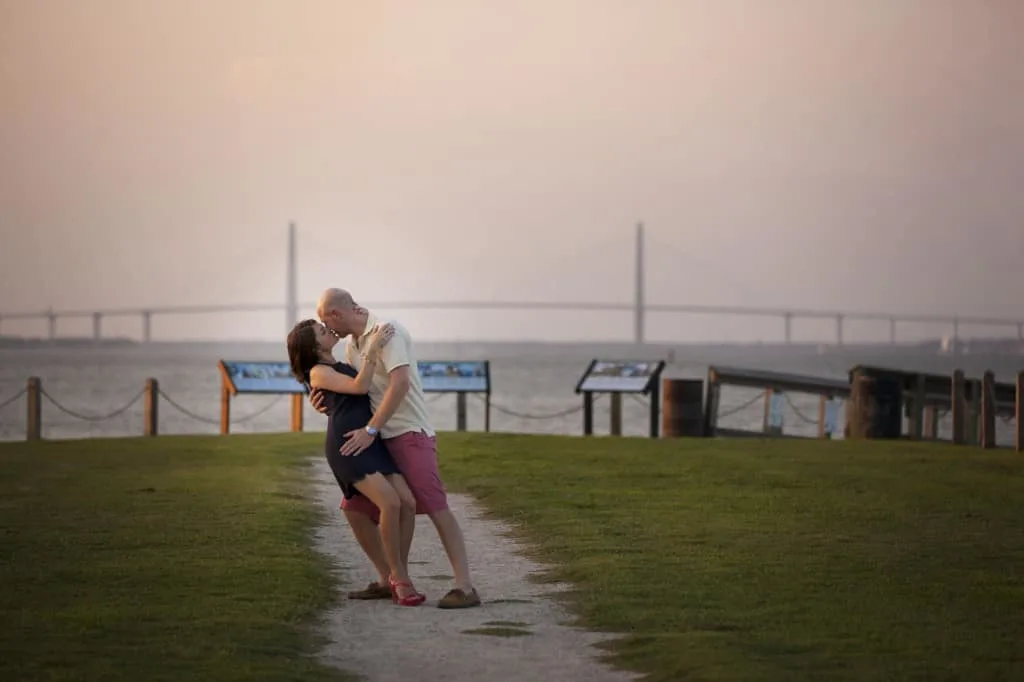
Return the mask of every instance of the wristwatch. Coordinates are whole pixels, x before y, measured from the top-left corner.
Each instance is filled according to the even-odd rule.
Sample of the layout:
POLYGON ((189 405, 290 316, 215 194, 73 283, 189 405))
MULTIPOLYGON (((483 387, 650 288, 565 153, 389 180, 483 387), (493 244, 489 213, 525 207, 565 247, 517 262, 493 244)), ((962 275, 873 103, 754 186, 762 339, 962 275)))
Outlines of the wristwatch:
POLYGON ((375 437, 378 433, 377 429, 369 425, 365 426, 365 430, 371 437, 375 437))

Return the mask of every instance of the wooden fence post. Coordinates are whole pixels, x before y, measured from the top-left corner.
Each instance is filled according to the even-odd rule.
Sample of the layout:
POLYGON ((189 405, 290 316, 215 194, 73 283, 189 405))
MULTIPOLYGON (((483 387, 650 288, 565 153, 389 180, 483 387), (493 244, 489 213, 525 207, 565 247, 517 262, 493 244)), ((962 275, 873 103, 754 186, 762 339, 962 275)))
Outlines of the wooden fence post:
POLYGON ((861 375, 854 377, 848 408, 848 423, 849 431, 848 436, 851 440, 866 439, 872 437, 873 399, 872 393, 873 383, 873 378, 861 375))
POLYGON ((159 430, 158 426, 159 420, 158 414, 159 394, 159 384, 157 379, 153 378, 148 378, 145 383, 144 404, 143 408, 144 416, 144 436, 157 436, 159 430))
POLYGON ((981 411, 981 401, 982 383, 980 380, 972 379, 966 382, 970 389, 970 398, 967 402, 967 417, 966 440, 967 444, 975 446, 979 444, 979 430, 981 411))
POLYGON ((995 393, 995 380, 993 371, 986 371, 981 382, 981 411, 979 444, 982 448, 989 449, 996 447, 996 416, 995 393))
POLYGON ((829 402, 831 396, 820 395, 819 398, 818 412, 817 429, 817 437, 821 439, 831 438, 831 433, 826 430, 826 425, 828 400, 829 402))
POLYGON ((304 406, 306 397, 304 393, 292 394, 290 398, 290 430, 293 432, 302 432, 304 423, 304 406))
POLYGON ((221 405, 220 428, 220 434, 225 435, 230 432, 230 416, 231 392, 230 388, 225 382, 221 390, 221 405))
POLYGON ((27 404, 26 439, 29 441, 41 440, 41 402, 42 392, 41 381, 39 377, 29 377, 26 388, 27 404))

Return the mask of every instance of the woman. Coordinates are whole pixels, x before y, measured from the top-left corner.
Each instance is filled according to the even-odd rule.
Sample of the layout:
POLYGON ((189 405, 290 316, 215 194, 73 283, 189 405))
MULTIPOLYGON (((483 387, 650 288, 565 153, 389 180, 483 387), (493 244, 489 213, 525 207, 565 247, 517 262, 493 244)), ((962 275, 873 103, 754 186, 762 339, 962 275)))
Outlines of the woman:
POLYGON ((411 534, 415 520, 416 500, 380 438, 357 456, 344 456, 339 453, 348 432, 365 427, 373 415, 367 393, 382 349, 394 334, 394 329, 389 325, 373 329, 366 357, 359 373, 350 364, 335 362, 332 351, 339 339, 319 322, 311 319, 297 323, 288 336, 287 342, 291 371, 297 379, 311 389, 322 389, 327 401, 328 426, 325 441, 326 456, 336 479, 346 499, 362 493, 380 510, 379 526, 391 574, 389 581, 391 587, 393 603, 405 606, 419 606, 426 598, 415 590, 400 552, 400 540, 403 531, 411 534))

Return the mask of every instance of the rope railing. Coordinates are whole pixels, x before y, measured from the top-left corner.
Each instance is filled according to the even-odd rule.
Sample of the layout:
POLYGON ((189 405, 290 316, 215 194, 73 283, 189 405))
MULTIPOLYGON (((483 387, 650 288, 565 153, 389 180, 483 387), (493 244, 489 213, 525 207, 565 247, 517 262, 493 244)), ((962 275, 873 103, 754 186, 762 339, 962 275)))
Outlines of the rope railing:
POLYGON ((220 418, 211 418, 190 409, 161 389, 155 379, 147 379, 145 387, 115 409, 104 413, 95 413, 70 406, 43 388, 41 380, 35 376, 27 381, 27 386, 16 394, 0 402, 0 409, 9 407, 24 398, 27 411, 25 426, 27 440, 40 440, 43 436, 43 403, 52 406, 60 413, 76 420, 95 424, 109 421, 123 416, 142 402, 142 408, 136 410, 135 415, 141 414, 143 423, 141 431, 143 435, 154 436, 158 433, 158 406, 162 402, 184 416, 208 425, 219 425, 222 433, 229 433, 229 426, 250 422, 267 413, 289 395, 293 401, 291 421, 291 431, 302 430, 302 406, 295 403, 304 399, 302 394, 281 394, 273 396, 272 400, 250 414, 229 418, 227 407, 231 394, 222 394, 222 413, 220 418))
POLYGON ((763 394, 757 394, 749 400, 724 412, 718 412, 718 418, 728 417, 739 413, 749 408, 759 401, 763 400, 763 394))
MULTIPOLYGON (((544 420, 561 418, 582 412, 584 407, 580 405, 554 412, 541 414, 522 412, 496 404, 492 401, 490 404, 492 408, 500 413, 520 419, 535 420, 544 420)), ((482 402, 486 400, 477 394, 475 394, 478 400, 482 402)), ((600 399, 600 395, 595 401, 600 399)))
POLYGON ((41 390, 41 395, 51 404, 64 414, 83 421, 96 422, 106 421, 117 417, 123 414, 137 403, 145 395, 145 388, 136 394, 125 404, 121 407, 109 413, 101 415, 95 415, 87 414, 70 409, 59 402, 45 390, 41 390))
POLYGON ((788 393, 784 393, 782 394, 787 405, 800 420, 809 425, 817 425, 819 421, 817 417, 810 417, 803 413, 799 407, 794 403, 788 393))
MULTIPOLYGON (((120 407, 108 413, 98 415, 88 414, 69 408, 57 400, 45 390, 40 393, 47 401, 64 414, 79 420, 91 422, 101 422, 113 419, 125 413, 143 398, 145 394, 145 388, 136 394, 126 403, 120 407)), ((182 414, 197 421, 217 426, 221 423, 220 419, 216 419, 205 417, 183 406, 161 389, 158 395, 168 404, 182 414)), ((281 402, 283 396, 276 396, 272 401, 250 414, 240 417, 232 418, 230 423, 237 424, 246 423, 264 414, 281 402)), ((9 402, 21 397, 27 391, 23 391, 9 402)))
MULTIPOLYGON (((178 412, 194 420, 213 425, 219 425, 222 420, 205 417, 183 406, 168 395, 161 389, 159 392, 159 396, 178 412)), ((229 419, 232 424, 241 424, 246 423, 264 414, 279 403, 285 396, 279 395, 267 404, 254 412, 243 417, 229 419)))
POLYGON ((0 403, 0 411, 7 407, 13 404, 21 398, 27 393, 27 389, 23 388, 17 393, 11 397, 1 402, 0 403))

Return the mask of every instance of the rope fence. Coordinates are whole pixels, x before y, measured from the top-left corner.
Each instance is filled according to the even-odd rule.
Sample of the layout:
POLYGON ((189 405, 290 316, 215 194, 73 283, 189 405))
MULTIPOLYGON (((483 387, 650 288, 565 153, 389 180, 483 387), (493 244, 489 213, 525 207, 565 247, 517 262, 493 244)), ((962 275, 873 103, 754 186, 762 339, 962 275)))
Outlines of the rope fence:
MULTIPOLYGON (((562 418, 582 412, 584 407, 580 405, 549 413, 538 414, 518 411, 492 402, 490 404, 491 408, 502 414, 520 419, 531 420, 545 420, 562 418)), ((485 402, 486 399, 482 397, 478 394, 474 394, 479 402, 485 402)))
MULTIPOLYGON (((209 417, 187 407, 159 387, 157 380, 147 380, 145 387, 133 395, 129 400, 108 412, 96 413, 69 406, 45 389, 38 378, 30 378, 26 387, 0 402, 0 410, 11 407, 24 398, 27 409, 25 429, 28 441, 42 438, 43 404, 51 406, 59 413, 77 421, 96 424, 110 421, 121 417, 142 403, 143 435, 157 435, 157 415, 161 401, 184 417, 209 425, 219 425, 224 434, 228 425, 241 425, 252 421, 267 413, 282 402, 285 394, 276 395, 266 404, 249 414, 227 418, 225 413, 219 418, 209 417)), ((293 394, 293 399, 306 397, 293 394)), ((222 401, 222 409, 227 404, 222 401)))
POLYGON ((763 394, 757 394, 749 400, 724 412, 719 412, 717 417, 724 418, 737 414, 749 408, 758 402, 764 399, 763 394))
POLYGON ((819 420, 815 417, 810 417, 803 413, 799 407, 794 403, 788 393, 783 394, 786 404, 800 420, 807 424, 817 424, 819 420))
MULTIPOLYGON (((159 396, 177 411, 185 416, 200 422, 215 425, 221 425, 221 419, 213 419, 202 416, 183 406, 168 395, 163 390, 159 390, 159 396)), ((238 418, 234 418, 229 421, 233 424, 241 424, 246 423, 264 414, 281 402, 285 395, 280 395, 258 410, 248 415, 238 418)))
POLYGON ((121 407, 109 413, 101 415, 92 415, 72 410, 59 402, 43 389, 41 392, 42 397, 44 398, 61 412, 76 419, 96 423, 111 420, 123 414, 140 400, 141 400, 145 393, 145 389, 141 390, 129 401, 121 407))
POLYGON ((0 411, 7 407, 13 404, 27 394, 27 389, 23 388, 17 393, 11 397, 1 402, 0 403, 0 411))
MULTIPOLYGON (((292 400, 292 431, 301 431, 306 395, 299 393, 274 395, 270 401, 248 414, 237 416, 230 415, 230 395, 222 388, 220 417, 208 416, 187 406, 161 388, 156 380, 150 378, 143 389, 133 394, 130 399, 107 412, 99 413, 67 405, 44 388, 38 378, 31 378, 26 387, 0 401, 0 410, 10 409, 23 399, 27 408, 26 431, 28 441, 42 438, 42 407, 44 402, 62 414, 75 420, 94 424, 110 421, 123 416, 142 403, 143 433, 150 436, 157 435, 157 416, 161 402, 183 417, 207 425, 220 426, 221 433, 229 433, 229 426, 250 423, 271 411, 287 396, 292 400)), ((907 411, 917 410, 915 419, 921 419, 920 409, 925 409, 925 438, 938 438, 938 423, 952 413, 955 421, 960 410, 960 424, 967 422, 968 442, 990 448, 995 442, 993 424, 998 423, 1011 427, 1017 449, 1021 450, 1024 438, 1020 423, 1021 389, 1007 384, 996 384, 990 372, 981 380, 969 380, 968 385, 979 386, 967 394, 966 408, 956 408, 960 403, 950 397, 952 408, 945 407, 933 395, 923 408, 907 404, 907 411), (985 433, 983 438, 972 434, 985 433)), ((741 402, 706 417, 715 421, 745 412, 765 400, 765 415, 770 409, 774 426, 768 427, 769 416, 764 417, 766 435, 780 434, 784 415, 791 413, 801 425, 817 428, 819 437, 829 437, 823 430, 833 431, 837 426, 838 412, 849 399, 831 399, 825 408, 812 413, 790 394, 805 395, 824 400, 813 388, 809 391, 773 390, 773 386, 767 386, 741 402)), ((471 393, 477 401, 507 417, 536 422, 563 419, 584 412, 584 433, 590 434, 593 412, 587 411, 611 394, 598 392, 572 406, 544 411, 532 411, 492 400, 490 395, 471 393)), ((669 413, 650 414, 651 436, 658 436, 657 417, 663 416, 667 425, 673 419, 684 418, 690 421, 700 418, 707 410, 698 394, 695 401, 691 390, 690 397, 681 402, 675 397, 669 413)), ((611 405, 614 436, 621 433, 621 402, 616 398, 611 405)), ((658 403, 636 393, 626 393, 635 404, 648 411, 658 403)), ((465 396, 458 401, 459 429, 465 429, 465 396)), ((445 397, 446 393, 427 395, 427 402, 433 404, 445 397)), ((962 386, 952 394, 965 400, 962 386)), ((954 436, 954 442, 964 443, 963 436, 954 436)), ((920 431, 922 425, 912 419, 916 429, 920 431)), ((1016 386, 1022 386, 1023 373, 1016 386)), ((484 428, 489 429, 489 417, 484 428)))

